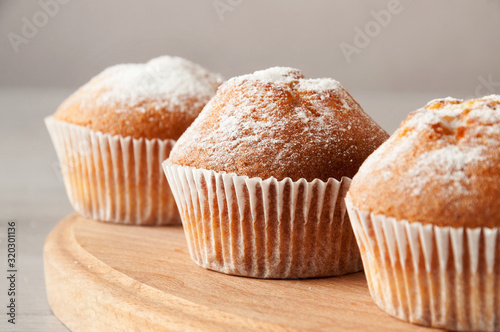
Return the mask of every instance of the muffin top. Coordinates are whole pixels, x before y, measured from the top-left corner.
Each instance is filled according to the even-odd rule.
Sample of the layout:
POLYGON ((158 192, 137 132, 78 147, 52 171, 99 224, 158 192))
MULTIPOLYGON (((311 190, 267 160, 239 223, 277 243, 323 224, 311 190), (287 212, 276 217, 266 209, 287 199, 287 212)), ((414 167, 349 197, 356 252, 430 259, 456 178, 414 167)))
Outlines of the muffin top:
POLYGON ((55 119, 87 127, 93 130, 113 135, 130 136, 137 138, 177 139, 194 120, 205 105, 215 93, 222 80, 222 76, 210 72, 194 63, 179 57, 162 56, 151 60, 144 64, 122 64, 109 67, 80 88, 62 103, 54 115, 55 119))
POLYGON ((289 177, 295 181, 301 178, 311 181, 317 178, 326 181, 330 177, 340 180, 343 176, 352 177, 367 156, 388 138, 388 134, 366 114, 358 104, 338 82, 332 79, 305 79, 300 71, 292 68, 274 67, 251 74, 233 78, 222 85, 215 96, 205 107, 200 115, 180 138, 170 155, 169 161, 174 164, 262 178, 274 177, 279 180, 289 177))
POLYGON ((366 160, 353 180, 349 191, 354 205, 359 209, 395 218, 434 224, 439 226, 468 227, 498 227, 500 222, 500 112, 497 108, 500 103, 500 96, 495 95, 467 101, 449 98, 430 101, 425 107, 410 114, 397 131, 374 153, 366 160))

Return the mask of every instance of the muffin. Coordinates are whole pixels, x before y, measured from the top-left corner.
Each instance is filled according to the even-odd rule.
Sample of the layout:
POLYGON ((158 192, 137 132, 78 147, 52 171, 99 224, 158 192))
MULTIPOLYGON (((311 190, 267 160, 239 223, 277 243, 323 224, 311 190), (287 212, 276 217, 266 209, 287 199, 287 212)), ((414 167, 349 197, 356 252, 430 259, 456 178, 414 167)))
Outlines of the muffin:
POLYGON ((418 324, 454 330, 500 330, 500 309, 498 293, 500 285, 500 245, 498 236, 500 217, 500 96, 490 96, 466 101, 450 98, 431 101, 424 107, 410 114, 397 131, 368 158, 353 179, 346 201, 350 218, 361 253, 371 295, 378 306, 393 316, 418 324))
POLYGON ((337 81, 330 79, 306 79, 298 69, 276 67, 231 79, 222 85, 215 96, 205 107, 200 115, 179 139, 169 158, 163 165, 180 211, 191 257, 199 266, 229 274, 262 278, 302 278, 339 275, 359 271, 362 267, 359 253, 345 210, 344 197, 353 176, 366 157, 374 151, 389 136, 363 110, 337 81))
POLYGON ((180 220, 176 205, 161 168, 161 162, 167 158, 175 142, 191 123, 214 94, 222 81, 221 76, 210 72, 198 65, 178 57, 163 56, 142 64, 123 64, 110 67, 92 79, 63 102, 53 116, 46 118, 46 123, 57 152, 66 189, 71 203, 75 210, 86 217, 102 221, 127 224, 152 225, 179 224, 180 220))

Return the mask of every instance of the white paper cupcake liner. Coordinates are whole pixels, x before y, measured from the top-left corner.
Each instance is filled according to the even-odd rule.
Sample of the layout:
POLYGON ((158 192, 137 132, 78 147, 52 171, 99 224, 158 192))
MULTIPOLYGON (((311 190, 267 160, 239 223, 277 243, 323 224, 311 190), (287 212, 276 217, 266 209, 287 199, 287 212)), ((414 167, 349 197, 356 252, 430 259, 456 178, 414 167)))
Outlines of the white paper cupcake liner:
POLYGON ((69 199, 74 209, 84 216, 92 219, 123 224, 156 225, 180 224, 180 217, 169 187, 161 168, 161 162, 167 158, 175 142, 174 140, 138 139, 95 132, 85 127, 56 120, 49 116, 45 121, 57 153, 64 182, 69 199))
POLYGON ((495 263, 500 255, 498 228, 465 228, 442 227, 416 222, 410 222, 362 211, 353 206, 350 196, 347 194, 346 203, 353 228, 360 250, 371 296, 379 307, 393 316, 417 324, 455 330, 491 331, 500 329, 500 265, 495 263))
POLYGON ((281 181, 271 178, 265 180, 190 167, 174 165, 165 160, 163 166, 180 212, 191 258, 202 267, 230 274, 261 278, 302 278, 339 275, 362 270, 361 259, 345 208, 344 198, 350 183, 350 178, 343 178, 340 182, 330 178, 326 183, 318 179, 311 182, 301 179, 295 182, 288 178, 281 181))

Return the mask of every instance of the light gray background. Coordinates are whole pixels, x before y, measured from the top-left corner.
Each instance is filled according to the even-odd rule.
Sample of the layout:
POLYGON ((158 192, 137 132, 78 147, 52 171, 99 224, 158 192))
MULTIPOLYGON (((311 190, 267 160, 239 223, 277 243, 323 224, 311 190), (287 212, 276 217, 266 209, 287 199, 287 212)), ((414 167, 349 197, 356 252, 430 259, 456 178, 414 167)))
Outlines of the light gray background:
POLYGON ((387 8, 389 1, 335 1, 219 0, 223 2, 236 2, 232 11, 225 12, 221 21, 211 0, 160 1, 156 0, 128 1, 72 0, 59 8, 59 12, 25 45, 21 45, 16 55, 5 35, 10 32, 21 35, 22 17, 30 19, 41 9, 38 1, 0 0, 0 86, 65 87, 77 87, 107 66, 122 62, 141 62, 162 54, 173 54, 183 56, 229 77, 276 65, 292 66, 302 69, 308 77, 334 77, 351 90, 414 91, 437 91, 463 93, 475 90, 479 76, 492 74, 500 82, 498 63, 500 52, 500 2, 492 0, 480 1, 420 1, 400 0, 402 11, 391 20, 359 55, 354 55, 351 63, 347 63, 339 47, 342 42, 353 44, 355 26, 362 28, 373 18, 369 12, 387 8))
POLYGON ((299 67, 308 77, 332 77, 340 81, 371 116, 391 133, 407 114, 431 99, 450 95, 460 97, 500 93, 500 38, 500 2, 491 0, 477 1, 418 1, 400 0, 401 13, 391 16, 391 22, 370 39, 370 43, 348 63, 339 46, 342 42, 354 45, 355 27, 362 29, 375 20, 370 12, 386 9, 390 1, 369 1, 219 0, 231 4, 232 10, 225 12, 221 21, 212 0, 196 1, 124 1, 72 0, 59 7, 59 11, 15 52, 7 36, 14 34, 22 36, 23 20, 33 21, 33 16, 40 16, 40 1, 0 0, 0 281, 0 330, 37 331, 65 331, 64 327, 51 313, 46 300, 43 275, 42 248, 45 237, 61 218, 72 211, 57 169, 57 159, 43 123, 43 117, 53 113, 61 101, 73 91, 107 66, 123 62, 142 62, 161 54, 181 55, 229 77, 276 65, 299 67), (18 224, 19 275, 18 284, 18 324, 14 327, 6 324, 4 305, 6 301, 6 226, 8 220, 16 220, 18 224))

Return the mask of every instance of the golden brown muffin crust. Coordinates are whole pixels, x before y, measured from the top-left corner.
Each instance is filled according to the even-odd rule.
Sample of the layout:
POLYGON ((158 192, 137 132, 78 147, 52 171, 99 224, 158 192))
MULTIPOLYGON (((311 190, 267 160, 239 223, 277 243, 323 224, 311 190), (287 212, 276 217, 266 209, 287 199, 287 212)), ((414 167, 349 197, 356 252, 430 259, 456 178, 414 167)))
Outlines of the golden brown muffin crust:
POLYGON ((200 66, 182 58, 163 56, 152 60, 145 64, 124 64, 110 67, 94 78, 78 90, 62 103, 54 115, 55 119, 87 127, 93 130, 113 135, 130 136, 137 138, 177 139, 194 120, 205 105, 215 93, 222 80, 220 75, 211 73, 200 66))
POLYGON ((369 117, 337 81, 330 79, 305 79, 298 69, 275 67, 248 75, 234 78, 222 85, 216 95, 207 105, 198 118, 179 140, 170 155, 170 162, 180 165, 263 178, 275 177, 279 180, 289 176, 294 181, 302 178, 311 181, 317 178, 325 181, 331 177, 340 180, 342 176, 352 177, 366 157, 388 138, 388 134, 369 117))
POLYGON ((423 108, 411 113, 398 130, 373 154, 366 160, 353 180, 350 190, 353 203, 359 209, 400 219, 434 224, 439 226, 468 227, 498 227, 500 222, 500 112, 498 108, 500 104, 500 96, 491 96, 467 101, 449 98, 432 101, 423 108))

